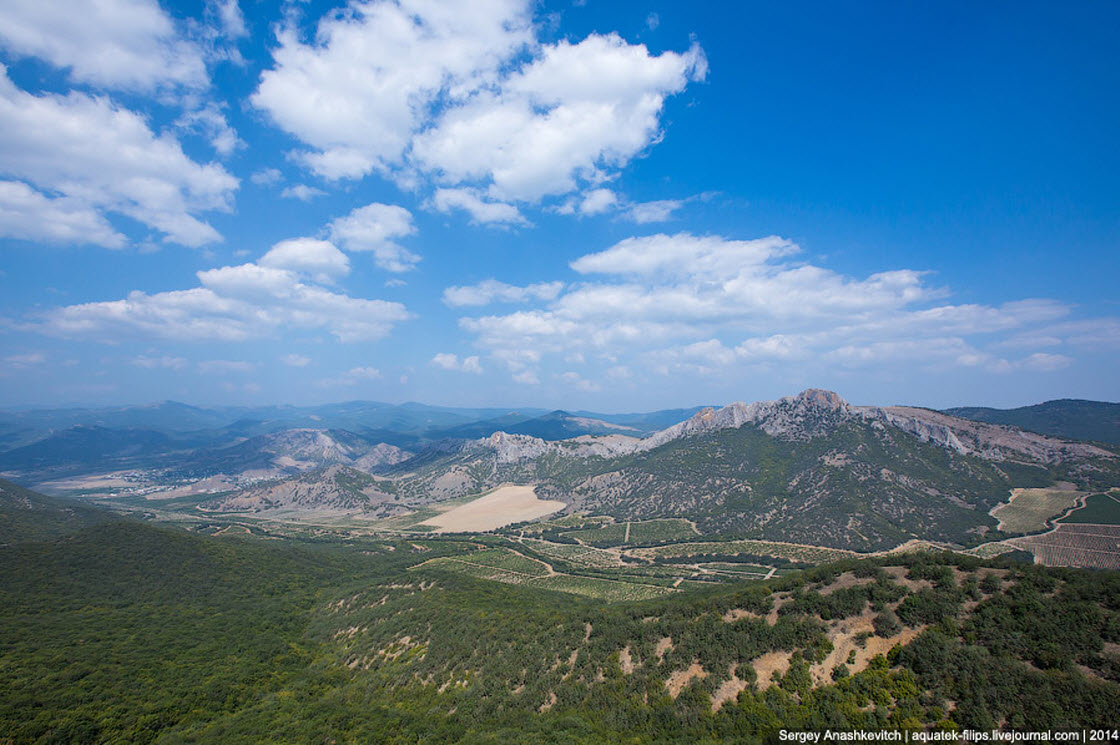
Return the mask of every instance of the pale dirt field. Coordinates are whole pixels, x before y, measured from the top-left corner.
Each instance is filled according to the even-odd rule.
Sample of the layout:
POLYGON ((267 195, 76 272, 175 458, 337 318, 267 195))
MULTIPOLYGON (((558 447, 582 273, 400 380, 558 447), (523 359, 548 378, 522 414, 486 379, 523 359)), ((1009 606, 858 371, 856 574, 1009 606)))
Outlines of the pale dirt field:
POLYGON ((55 493, 59 491, 73 491, 128 487, 137 485, 135 481, 131 481, 123 477, 123 474, 113 473, 88 475, 42 482, 34 485, 37 490, 47 493, 55 493))
POLYGON ((496 529, 509 524, 536 519, 561 510, 566 506, 564 502, 553 500, 541 500, 536 498, 534 486, 503 486, 471 502, 456 507, 420 524, 437 527, 434 533, 459 532, 482 532, 496 529))
POLYGON ((998 529, 1002 531, 1028 533, 1046 530, 1049 522, 1081 503, 1088 492, 1075 491, 1072 484, 1062 483, 1058 488, 1020 488, 1012 489, 1009 501, 993 507, 989 514, 999 520, 998 529))

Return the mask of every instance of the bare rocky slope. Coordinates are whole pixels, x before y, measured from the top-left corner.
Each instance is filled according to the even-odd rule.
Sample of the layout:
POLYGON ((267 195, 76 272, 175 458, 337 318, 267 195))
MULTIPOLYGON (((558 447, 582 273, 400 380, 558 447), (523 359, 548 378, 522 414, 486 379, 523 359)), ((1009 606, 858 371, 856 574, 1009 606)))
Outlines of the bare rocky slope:
POLYGON ((987 514, 1013 487, 1046 485, 1063 478, 1090 489, 1120 483, 1120 456, 1102 447, 966 420, 915 407, 853 407, 834 392, 813 389, 770 402, 734 403, 719 409, 705 409, 686 420, 643 439, 619 435, 553 441, 500 432, 479 440, 441 442, 383 471, 395 486, 395 504, 418 505, 474 493, 505 482, 536 483, 540 497, 565 501, 569 511, 583 510, 627 519, 677 516, 694 520, 704 534, 786 540, 862 550, 886 549, 915 538, 965 544, 992 537, 997 522, 987 514))

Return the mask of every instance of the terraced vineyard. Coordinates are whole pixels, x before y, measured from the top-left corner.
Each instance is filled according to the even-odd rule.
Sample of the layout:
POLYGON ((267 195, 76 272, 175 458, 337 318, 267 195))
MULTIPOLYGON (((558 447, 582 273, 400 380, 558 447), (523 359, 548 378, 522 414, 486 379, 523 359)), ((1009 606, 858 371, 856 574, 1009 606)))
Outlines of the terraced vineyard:
POLYGON ((535 578, 546 577, 553 573, 551 567, 543 562, 506 549, 494 548, 475 551, 452 557, 441 557, 424 562, 421 566, 435 566, 482 579, 488 579, 510 584, 523 584, 535 578))
POLYGON ((569 563, 587 567, 600 568, 608 568, 620 566, 621 562, 618 554, 596 548, 575 544, 566 544, 534 539, 525 539, 522 543, 537 552, 551 558, 555 558, 569 563))
POLYGON ((1031 533, 1046 530, 1049 526, 1049 521, 1060 516, 1075 505, 1087 493, 1068 489, 1040 488, 1012 489, 1012 495, 1009 502, 997 506, 990 511, 991 516, 999 520, 998 530, 1010 533, 1031 533))
POLYGON ((1062 522, 1052 531, 1044 534, 1012 539, 1007 542, 1034 554, 1036 562, 1047 566, 1069 566, 1102 569, 1120 569, 1120 525, 1067 524, 1062 522))
POLYGON ((512 549, 502 548, 487 548, 453 556, 438 557, 422 563, 412 568, 436 568, 480 579, 571 593, 612 602, 648 599, 673 592, 671 580, 659 585, 639 576, 626 577, 622 573, 616 578, 559 573, 544 561, 526 556, 512 549))
POLYGON ((696 537, 698 533, 689 521, 681 519, 657 519, 641 521, 625 521, 608 524, 598 528, 568 532, 563 534, 584 544, 601 547, 643 544, 669 543, 676 541, 686 541, 696 537))
POLYGON ((705 541, 691 542, 627 550, 626 554, 637 558, 653 560, 660 558, 679 558, 695 556, 733 556, 742 555, 770 557, 789 561, 815 564, 837 561, 858 556, 855 552, 839 549, 788 543, 753 540, 736 540, 723 542, 705 541))

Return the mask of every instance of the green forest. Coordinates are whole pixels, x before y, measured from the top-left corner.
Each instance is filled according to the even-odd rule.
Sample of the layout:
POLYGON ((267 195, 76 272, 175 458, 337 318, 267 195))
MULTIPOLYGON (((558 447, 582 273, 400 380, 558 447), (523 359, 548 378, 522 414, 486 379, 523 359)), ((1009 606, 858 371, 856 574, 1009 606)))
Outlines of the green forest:
POLYGON ((40 530, 9 536, 0 551, 0 743, 343 743, 687 743, 774 742, 779 729, 1063 729, 1115 725, 1120 706, 1120 574, 1056 569, 949 554, 921 554, 845 561, 751 582, 732 582, 636 602, 609 603, 571 594, 474 578, 429 560, 478 550, 464 539, 294 538, 267 540, 252 534, 210 536, 92 513, 71 514, 43 530, 49 511, 40 511, 40 530))

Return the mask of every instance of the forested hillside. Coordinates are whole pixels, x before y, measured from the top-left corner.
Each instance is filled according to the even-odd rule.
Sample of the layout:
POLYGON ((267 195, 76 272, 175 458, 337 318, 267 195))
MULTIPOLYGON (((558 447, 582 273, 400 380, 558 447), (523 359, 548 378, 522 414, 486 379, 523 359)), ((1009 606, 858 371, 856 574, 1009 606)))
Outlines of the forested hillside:
POLYGON ((254 534, 203 536, 122 520, 85 527, 54 539, 16 540, 0 550, 0 721, 8 742, 348 742, 399 743, 494 742, 735 742, 767 740, 781 727, 951 728, 1000 726, 1033 729, 1106 725, 1120 708, 1120 576, 928 554, 845 562, 769 580, 687 591, 644 602, 603 603, 569 594, 474 579, 430 559, 471 563, 480 546, 469 540, 359 538, 264 540, 254 534))

